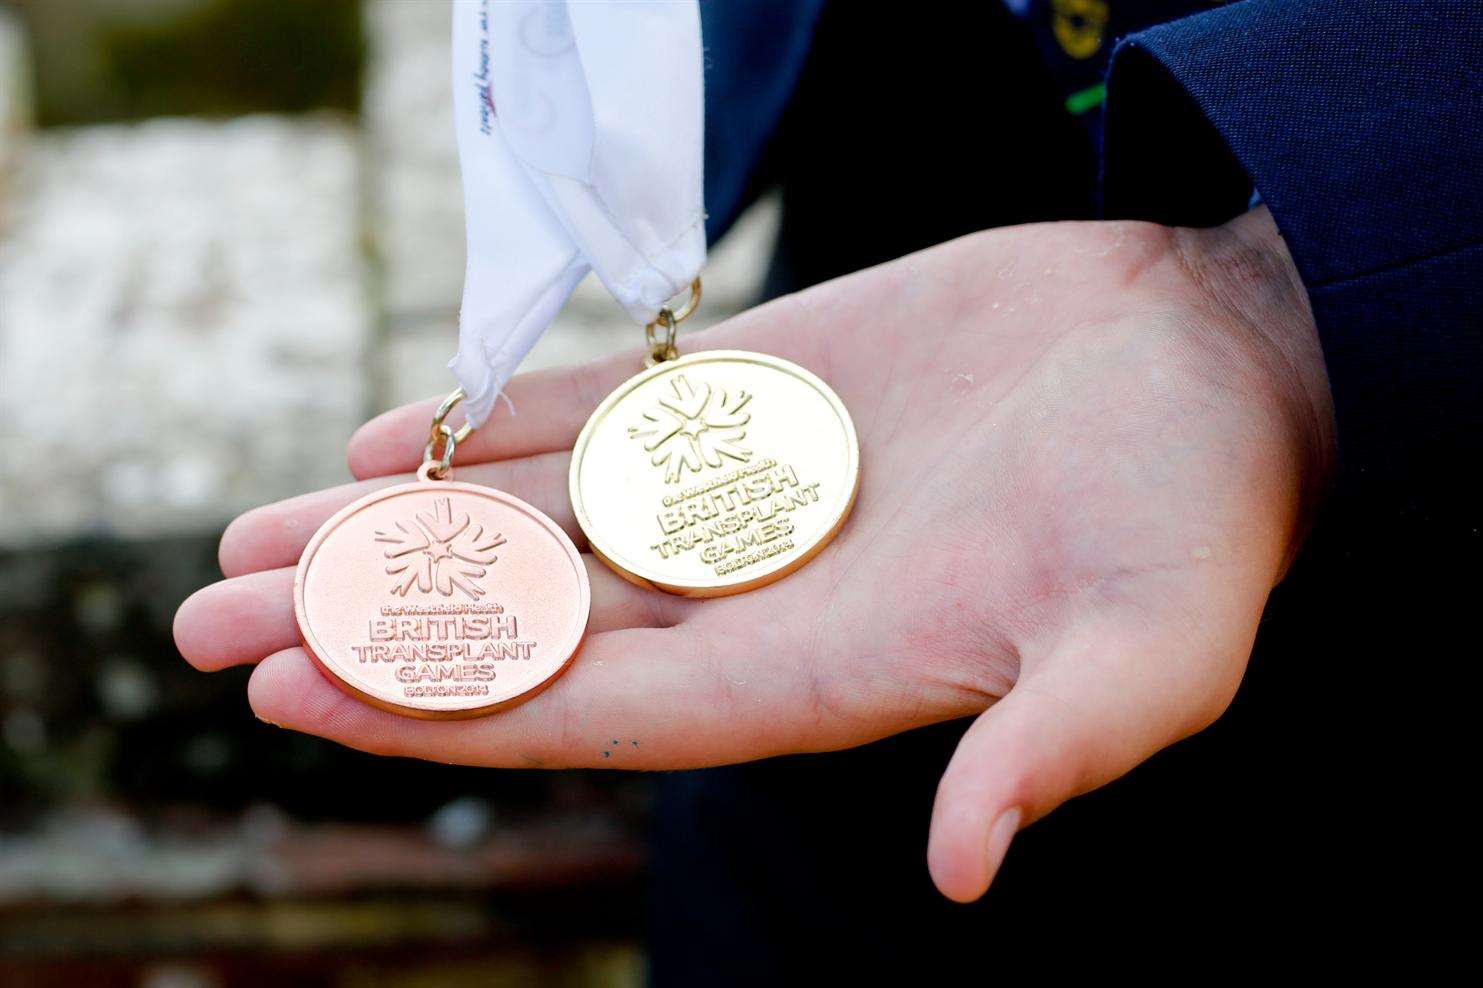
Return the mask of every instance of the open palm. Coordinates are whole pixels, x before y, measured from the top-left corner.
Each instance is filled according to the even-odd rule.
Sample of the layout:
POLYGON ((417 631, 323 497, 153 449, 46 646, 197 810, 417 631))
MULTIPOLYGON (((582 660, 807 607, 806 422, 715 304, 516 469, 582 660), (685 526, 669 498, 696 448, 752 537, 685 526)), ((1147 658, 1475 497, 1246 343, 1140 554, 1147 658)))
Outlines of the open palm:
MULTIPOLYGON (((350 464, 360 482, 259 509, 236 520, 222 540, 224 581, 191 597, 176 619, 180 651, 202 670, 256 662, 249 698, 260 718, 372 752, 489 766, 681 768, 851 746, 941 720, 977 714, 939 788, 929 858, 938 886, 955 899, 981 895, 1015 829, 1212 721, 1238 685, 1266 598, 1294 549, 1308 495, 1322 471, 1331 432, 1326 380, 1306 302, 1269 220, 1260 215, 1208 233, 1109 223, 1030 226, 976 235, 782 299, 681 341, 688 351, 726 347, 764 351, 801 363, 830 383, 853 412, 862 444, 863 484, 854 514, 834 543, 794 576, 744 595, 696 602, 630 586, 588 555, 594 602, 588 642, 562 680, 525 704, 477 721, 430 722, 400 717, 356 702, 326 680, 299 646, 291 599, 294 563, 316 526, 345 504, 416 469, 434 401, 393 411, 369 424, 351 441, 350 464)), ((526 374, 507 389, 519 416, 502 409, 458 451, 457 479, 505 489, 545 510, 582 546, 565 490, 571 443, 595 403, 641 365, 635 351, 577 368, 526 374)))

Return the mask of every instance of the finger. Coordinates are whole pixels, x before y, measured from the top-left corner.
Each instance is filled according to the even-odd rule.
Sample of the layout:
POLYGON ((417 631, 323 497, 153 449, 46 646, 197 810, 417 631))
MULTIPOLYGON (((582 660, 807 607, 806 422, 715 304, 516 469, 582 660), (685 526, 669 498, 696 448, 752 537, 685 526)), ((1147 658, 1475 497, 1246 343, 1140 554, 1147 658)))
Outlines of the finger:
POLYGON ((217 583, 198 591, 185 601, 176 613, 173 629, 177 648, 188 663, 203 671, 214 671, 241 664, 255 662, 272 653, 298 644, 299 638, 293 604, 294 569, 275 569, 250 574, 217 583))
POLYGON ((316 491, 250 510, 234 519, 224 532, 218 550, 219 565, 224 575, 229 578, 294 565, 313 534, 335 512, 371 491, 406 481, 406 477, 386 477, 316 491))
MULTIPOLYGON (((454 465, 535 455, 570 448, 585 418, 607 393, 643 366, 641 354, 627 350, 596 362, 572 367, 544 369, 517 376, 505 387, 505 400, 498 401, 488 420, 457 448, 454 465)), ((431 419, 442 398, 432 398, 383 413, 362 426, 350 439, 347 456, 352 475, 360 479, 414 470, 421 462, 431 419)), ((462 409, 455 409, 447 421, 455 428, 462 424, 462 409)))
POLYGON ((424 721, 386 712, 347 696, 324 677, 301 648, 272 654, 255 669, 249 687, 250 704, 261 719, 368 752, 490 767, 609 767, 639 769, 667 769, 719 764, 800 749, 790 706, 796 698, 780 684, 720 678, 695 637, 681 627, 666 629, 631 629, 590 635, 568 671, 547 690, 523 703, 485 717, 458 721, 424 721))
MULTIPOLYGON (((372 491, 411 480, 407 475, 365 480, 296 497, 249 511, 233 521, 223 535, 218 555, 223 574, 230 577, 263 570, 295 565, 315 531, 335 512, 372 491)), ((567 490, 568 452, 551 454, 459 468, 455 479, 504 490, 528 502, 557 522, 580 549, 586 541, 574 519, 567 490)))
MULTIPOLYGON (((1192 672, 1198 661, 1179 662, 1128 651, 1119 654, 1115 636, 1086 636, 1023 676, 1006 697, 980 716, 964 735, 940 783, 936 797, 928 849, 928 867, 938 888, 949 898, 967 903, 980 897, 991 884, 1017 831, 1071 798, 1121 776, 1161 748, 1205 726, 1223 710, 1235 686, 1192 672)), ((1151 650, 1163 650, 1168 643, 1146 643, 1151 650)))
MULTIPOLYGON (((259 662, 270 654, 299 645, 300 638, 293 600, 294 568, 285 567, 224 580, 196 592, 181 605, 174 622, 175 643, 184 658, 199 670, 210 671, 259 662)), ((590 554, 583 554, 592 592, 588 634, 627 628, 670 627, 681 622, 695 602, 639 587, 626 581, 590 554)))
POLYGON ((583 553, 582 557, 587 569, 591 591, 591 609, 588 630, 589 635, 616 630, 636 628, 671 628, 682 623, 701 602, 654 590, 640 587, 621 577, 598 558, 589 553, 583 553))
MULTIPOLYGON (((586 364, 542 370, 514 377, 504 391, 510 400, 497 402, 489 420, 458 447, 455 463, 473 463, 570 449, 581 427, 601 400, 626 379, 643 369, 641 350, 628 350, 586 364)), ((803 295, 782 299, 736 317, 711 329, 685 337, 685 352, 723 348, 753 348, 809 365, 821 354, 823 334, 808 324, 820 304, 816 294, 834 290, 829 285, 803 295)), ((351 473, 360 479, 416 469, 421 461, 430 420, 441 399, 430 399, 386 412, 360 428, 350 441, 348 455, 351 473)), ((815 372, 824 373, 826 368, 814 366, 815 372)), ((453 425, 459 413, 449 417, 453 425)))

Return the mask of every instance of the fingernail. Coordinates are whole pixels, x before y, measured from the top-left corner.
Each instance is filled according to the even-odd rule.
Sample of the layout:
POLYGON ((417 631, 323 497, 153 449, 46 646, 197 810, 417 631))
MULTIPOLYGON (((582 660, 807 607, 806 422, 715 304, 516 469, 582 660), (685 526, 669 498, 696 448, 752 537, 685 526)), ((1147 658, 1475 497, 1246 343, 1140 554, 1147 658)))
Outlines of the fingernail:
POLYGON ((1010 844, 1018 829, 1022 816, 1022 811, 1018 806, 1003 812, 996 820, 989 831, 987 849, 987 884, 991 885, 1001 865, 1010 844))

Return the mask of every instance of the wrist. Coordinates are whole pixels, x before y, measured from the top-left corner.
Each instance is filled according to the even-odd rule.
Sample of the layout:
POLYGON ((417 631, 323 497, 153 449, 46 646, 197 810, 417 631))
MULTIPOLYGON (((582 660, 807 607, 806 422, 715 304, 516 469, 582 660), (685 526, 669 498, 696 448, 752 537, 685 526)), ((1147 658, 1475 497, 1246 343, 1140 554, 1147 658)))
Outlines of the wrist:
POLYGON ((1174 237, 1180 261, 1206 297, 1227 318, 1220 320, 1256 372, 1261 394, 1279 418, 1281 433, 1291 454, 1299 496, 1288 561, 1298 547, 1324 491, 1335 460, 1336 437, 1332 399, 1322 349, 1307 292, 1286 245, 1267 207, 1263 204, 1214 229, 1176 229, 1174 237))

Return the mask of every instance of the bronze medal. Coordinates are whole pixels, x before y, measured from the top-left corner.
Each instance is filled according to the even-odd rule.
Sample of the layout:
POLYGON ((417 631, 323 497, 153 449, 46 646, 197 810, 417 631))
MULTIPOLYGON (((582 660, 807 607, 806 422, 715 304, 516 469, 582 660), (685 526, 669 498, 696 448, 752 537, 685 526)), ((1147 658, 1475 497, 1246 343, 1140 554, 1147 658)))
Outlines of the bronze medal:
POLYGON ((434 424, 434 436, 448 439, 441 466, 429 456, 417 482, 388 487, 365 496, 331 517, 310 540, 299 562, 295 583, 295 613, 305 648, 329 679, 348 693, 381 708, 420 718, 462 718, 482 715, 527 698, 549 685, 569 664, 583 640, 590 610, 590 588, 584 563, 570 539, 549 517, 509 494, 480 486, 432 478, 447 475, 454 435, 440 423, 450 400, 434 424))

